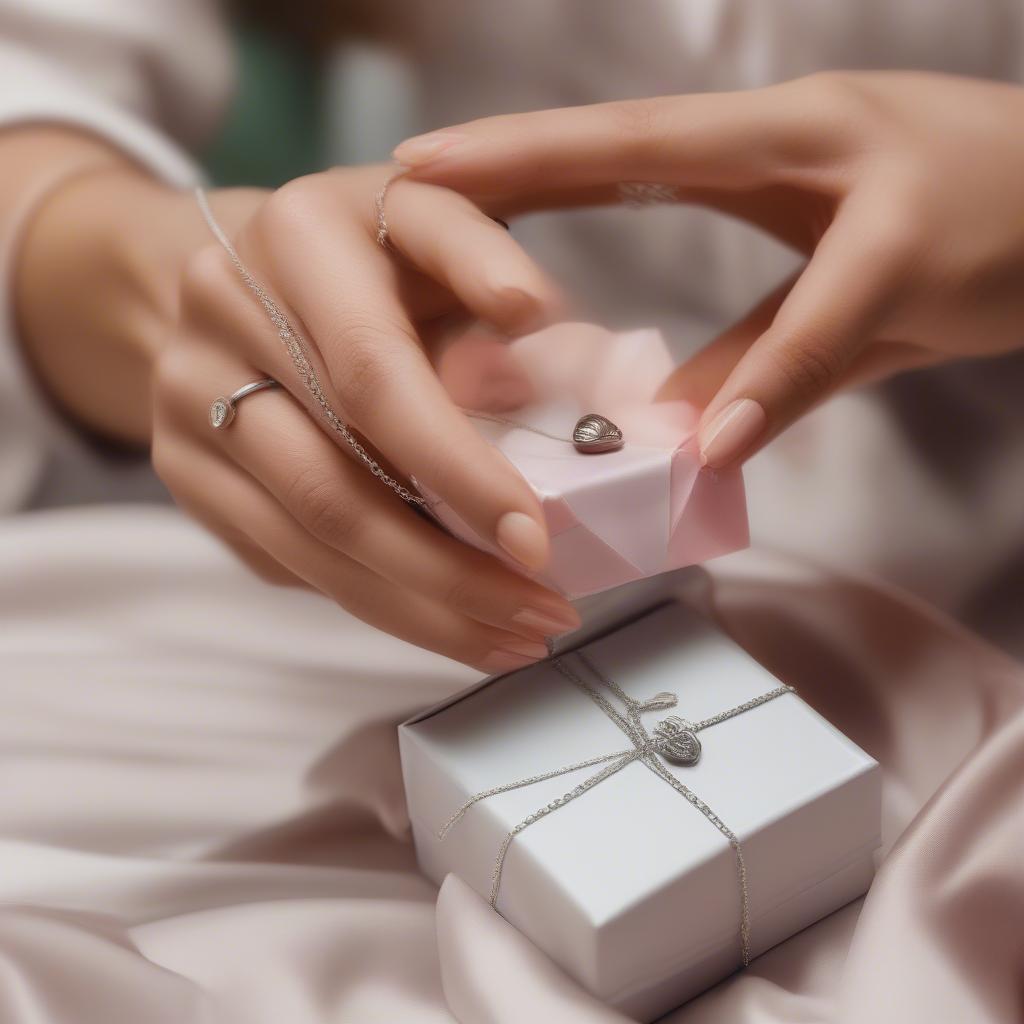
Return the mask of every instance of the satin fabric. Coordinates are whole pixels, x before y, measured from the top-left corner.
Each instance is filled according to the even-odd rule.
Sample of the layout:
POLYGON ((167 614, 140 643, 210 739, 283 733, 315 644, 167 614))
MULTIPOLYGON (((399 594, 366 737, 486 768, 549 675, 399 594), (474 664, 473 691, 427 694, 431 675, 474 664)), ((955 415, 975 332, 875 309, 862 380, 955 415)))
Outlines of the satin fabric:
MULTIPOLYGON (((41 513, 5 520, 0 533, 0 1020, 20 1024, 262 1024, 372 1021, 608 1024, 625 1019, 594 1001, 454 877, 438 893, 416 871, 400 783, 395 726, 406 715, 472 680, 473 672, 368 629, 313 594, 272 589, 254 581, 211 539, 171 510, 126 507, 41 513)), ((1001 1024, 1021 1020, 1024 904, 1024 670, 909 596, 877 584, 832 576, 789 558, 750 552, 715 563, 706 607, 749 650, 884 765, 884 844, 878 876, 868 896, 789 940, 667 1018, 672 1024, 907 1021, 1001 1024)))

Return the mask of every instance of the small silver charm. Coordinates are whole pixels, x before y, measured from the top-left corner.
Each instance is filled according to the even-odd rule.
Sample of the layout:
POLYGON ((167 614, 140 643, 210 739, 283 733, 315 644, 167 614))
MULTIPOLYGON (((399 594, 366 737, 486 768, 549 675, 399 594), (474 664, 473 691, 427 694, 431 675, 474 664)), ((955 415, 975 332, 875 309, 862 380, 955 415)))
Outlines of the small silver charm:
POLYGON ((691 723, 677 716, 671 716, 659 722, 654 731, 659 751, 666 760, 681 766, 693 766, 699 761, 701 754, 701 743, 693 730, 691 723))
POLYGON ((227 397, 218 397, 213 402, 210 409, 209 418, 211 426, 215 429, 222 429, 231 423, 234 417, 234 406, 227 397))
POLYGON ((678 701, 676 695, 670 692, 659 692, 646 701, 642 702, 639 709, 641 712, 669 710, 677 705, 678 701))
POLYGON ((617 450, 623 447, 624 439, 621 429, 607 418, 594 412, 583 416, 578 420, 573 431, 572 440, 576 449, 582 453, 593 454, 617 450))

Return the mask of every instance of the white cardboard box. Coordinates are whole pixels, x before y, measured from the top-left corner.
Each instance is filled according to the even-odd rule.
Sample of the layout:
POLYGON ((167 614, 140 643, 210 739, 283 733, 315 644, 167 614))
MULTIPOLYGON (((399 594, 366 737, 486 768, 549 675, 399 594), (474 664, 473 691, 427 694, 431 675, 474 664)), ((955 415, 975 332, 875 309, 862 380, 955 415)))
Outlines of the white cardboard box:
MULTIPOLYGON (((508 850, 497 903, 499 912, 597 997, 641 1020, 653 1019, 720 980, 740 965, 740 899, 735 856, 725 837, 676 791, 641 763, 633 763, 517 835, 508 850)), ((755 956, 867 891, 873 872, 873 853, 880 841, 880 778, 878 764, 794 694, 788 694, 700 732, 704 752, 697 766, 668 768, 713 809, 741 840, 748 870, 752 952, 755 956)), ((496 855, 506 834, 527 816, 577 785, 593 768, 489 798, 473 806, 442 842, 438 829, 473 793, 630 746, 621 730, 583 693, 546 662, 484 682, 400 726, 400 744, 407 797, 420 866, 437 884, 453 871, 487 899, 496 855)), ((632 696, 646 699, 666 689, 680 698, 676 713, 692 721, 708 717, 779 686, 776 679, 710 623, 674 600, 607 632, 609 615, 626 615, 671 589, 671 577, 652 588, 598 602, 586 618, 590 632, 607 631, 584 645, 589 657, 632 696)), ((666 712, 649 712, 643 718, 649 731, 666 712)))

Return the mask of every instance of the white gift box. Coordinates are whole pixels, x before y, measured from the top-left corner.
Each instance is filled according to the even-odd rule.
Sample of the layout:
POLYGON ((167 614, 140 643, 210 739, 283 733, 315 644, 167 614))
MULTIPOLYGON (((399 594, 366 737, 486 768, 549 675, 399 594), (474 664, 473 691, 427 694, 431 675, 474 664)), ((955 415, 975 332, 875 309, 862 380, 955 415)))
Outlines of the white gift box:
MULTIPOLYGON (((638 1020, 652 1020, 726 976, 741 964, 741 900, 736 856, 726 837, 695 807, 645 765, 635 761, 514 836, 505 859, 495 909, 592 993, 638 1020)), ((699 732, 703 752, 696 766, 667 768, 739 837, 747 871, 751 953, 755 956, 867 891, 873 872, 873 853, 880 841, 880 777, 878 764, 792 692, 699 732)), ((601 768, 593 767, 490 797, 470 807, 442 841, 437 833, 473 794, 630 747, 628 737, 585 693, 545 662, 482 683, 400 726, 400 745, 407 798, 420 868, 438 884, 452 871, 487 899, 501 843, 515 826, 601 768)), ((643 714, 649 732, 668 713, 698 722, 774 689, 781 684, 711 623, 673 599, 608 632, 608 618, 651 598, 650 587, 631 596, 605 597, 577 637, 606 630, 581 646, 596 666, 638 701, 665 690, 678 695, 677 709, 643 714)), ((563 660, 583 677, 585 670, 570 650, 563 660)))

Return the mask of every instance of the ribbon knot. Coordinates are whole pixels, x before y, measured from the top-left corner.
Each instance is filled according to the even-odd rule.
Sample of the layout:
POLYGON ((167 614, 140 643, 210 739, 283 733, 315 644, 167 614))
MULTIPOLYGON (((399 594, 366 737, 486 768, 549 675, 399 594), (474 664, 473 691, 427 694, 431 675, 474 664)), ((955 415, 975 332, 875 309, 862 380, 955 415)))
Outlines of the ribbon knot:
POLYGON ((538 821, 581 796, 630 764, 640 762, 687 800, 727 839, 735 854, 740 896, 740 920, 739 933, 742 965, 750 963, 750 921, 746 866, 739 838, 707 804, 672 774, 662 759, 683 766, 692 766, 700 759, 701 747, 697 734, 701 729, 718 723, 793 690, 790 686, 782 686, 701 722, 692 723, 675 715, 659 721, 652 736, 639 718, 643 712, 673 709, 679 701, 674 693, 661 692, 645 701, 639 701, 627 694, 617 683, 603 675, 582 651, 578 650, 575 655, 593 677, 613 692, 623 705, 623 712, 571 669, 561 657, 551 659, 551 665, 572 683, 584 692, 631 741, 632 747, 582 761, 491 788, 471 796, 441 827, 437 836, 442 841, 473 805, 489 797, 529 786, 567 774, 603 764, 602 768, 570 790, 528 815, 505 835, 494 862, 489 900, 491 907, 496 907, 505 858, 514 837, 538 821))

